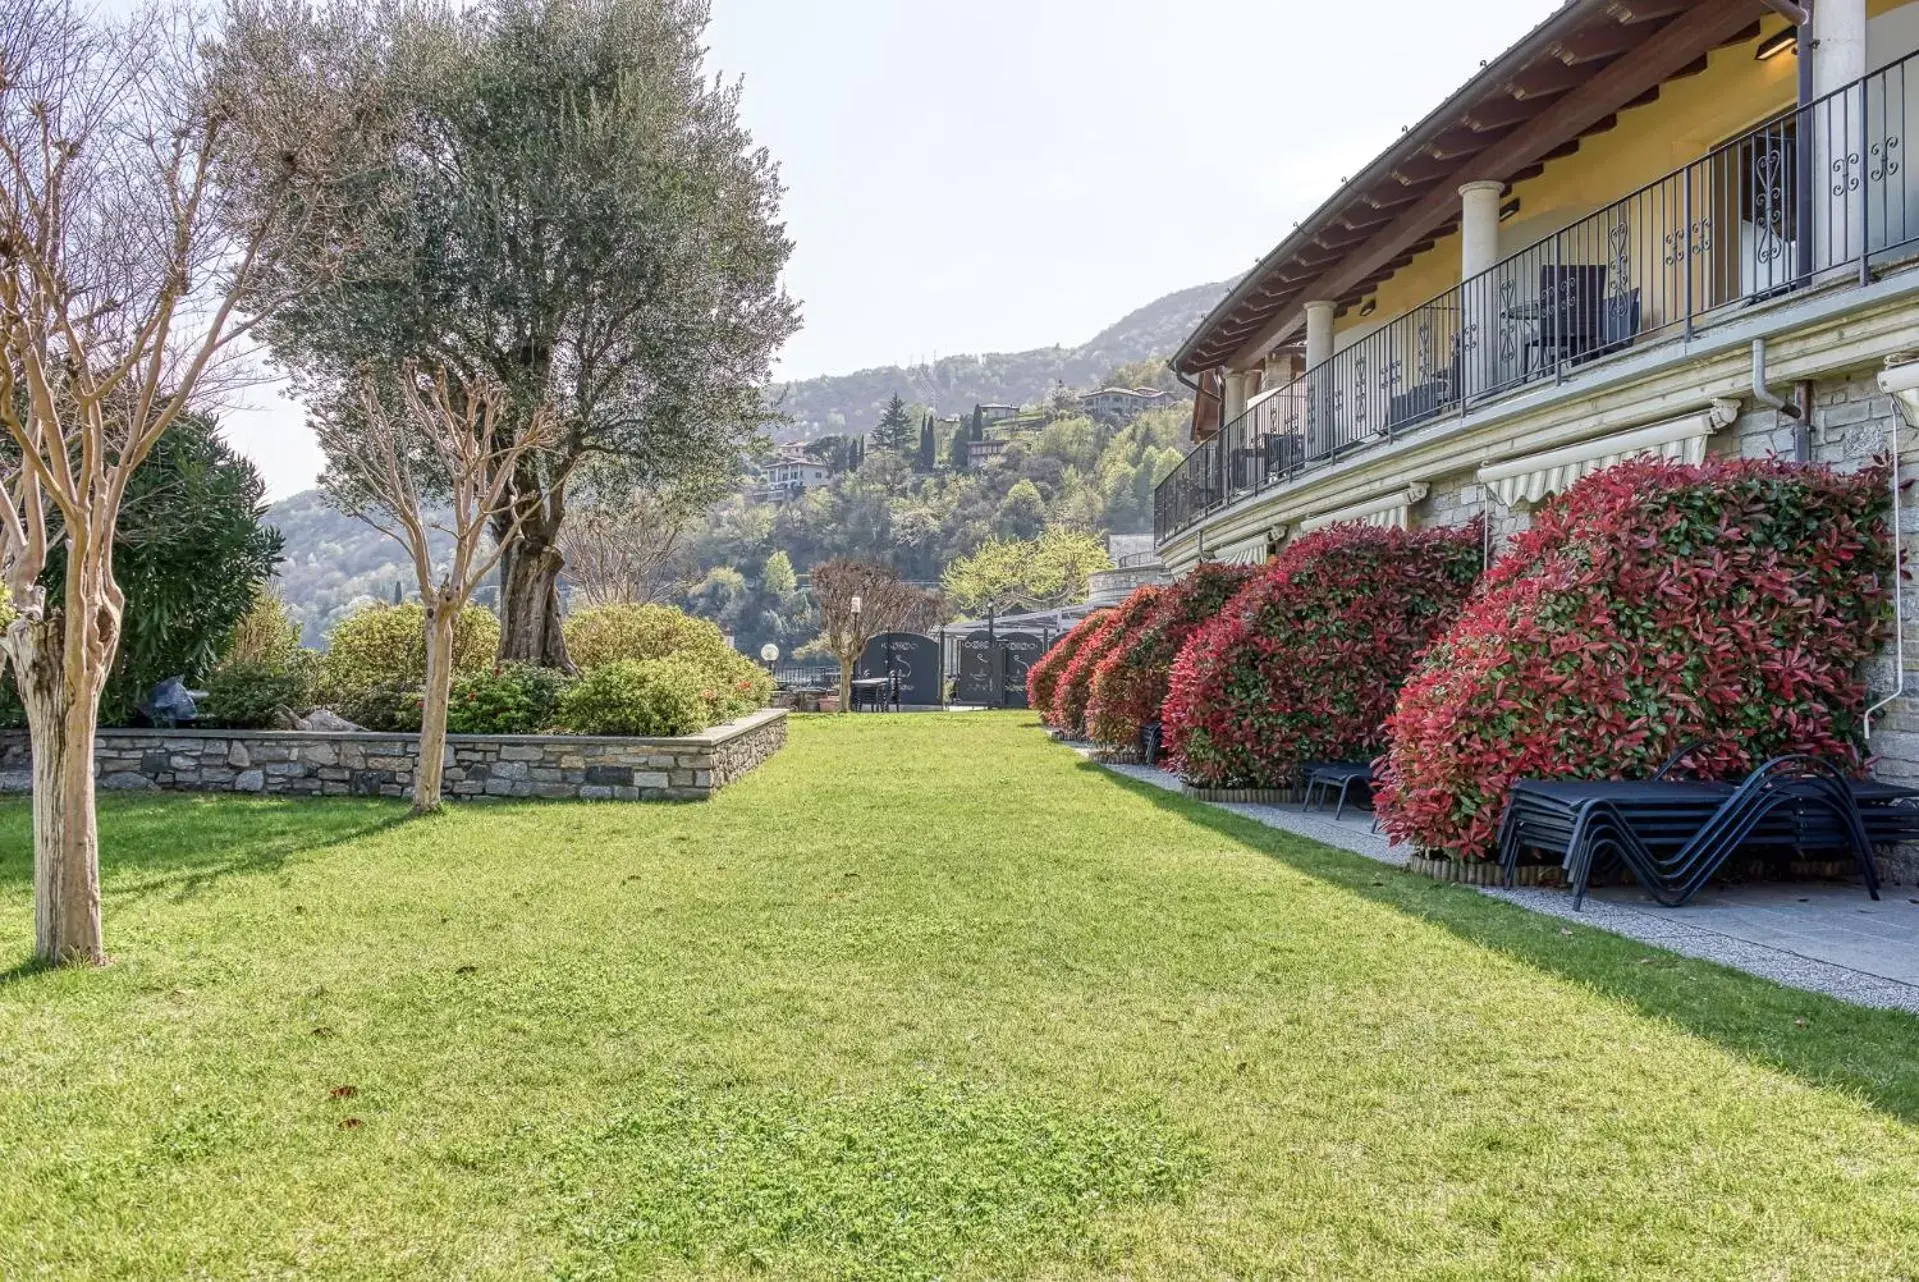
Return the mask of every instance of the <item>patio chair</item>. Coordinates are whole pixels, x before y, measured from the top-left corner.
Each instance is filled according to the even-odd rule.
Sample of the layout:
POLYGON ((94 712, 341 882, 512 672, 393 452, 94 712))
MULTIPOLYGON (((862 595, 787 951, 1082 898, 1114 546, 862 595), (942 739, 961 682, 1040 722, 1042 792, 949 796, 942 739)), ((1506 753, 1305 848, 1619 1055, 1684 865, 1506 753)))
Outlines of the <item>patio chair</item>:
POLYGON ((1604 294, 1609 269, 1603 264, 1542 265, 1539 275, 1538 328, 1535 336, 1525 345, 1536 358, 1527 362, 1527 369, 1562 360, 1574 362, 1602 347, 1607 320, 1604 294))
POLYGON ((1358 762, 1323 762, 1306 764, 1302 769, 1305 785, 1303 797, 1303 810, 1310 811, 1314 809, 1316 796, 1321 806, 1338 790, 1334 821, 1340 820, 1351 789, 1357 784, 1369 793, 1373 783, 1373 771, 1370 763, 1358 762))

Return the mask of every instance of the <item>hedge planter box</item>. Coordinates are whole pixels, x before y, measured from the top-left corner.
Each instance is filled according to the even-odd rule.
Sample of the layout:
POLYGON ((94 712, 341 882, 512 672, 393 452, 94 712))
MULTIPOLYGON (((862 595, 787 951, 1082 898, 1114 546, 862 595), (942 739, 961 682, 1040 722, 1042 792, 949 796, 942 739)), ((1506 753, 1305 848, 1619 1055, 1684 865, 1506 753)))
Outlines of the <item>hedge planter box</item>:
MULTIPOLYGON (((1408 857, 1406 866, 1409 871, 1438 880, 1480 886, 1505 886, 1504 875, 1498 861, 1434 859, 1415 854, 1408 857)), ((1514 885, 1519 886, 1560 886, 1564 880, 1563 869, 1556 865, 1522 864, 1515 868, 1514 885)))
MULTIPOLYGON (((443 791, 452 800, 493 797, 637 801, 706 799, 771 757, 786 742, 786 711, 767 709, 685 738, 629 738, 545 735, 450 735, 443 791)), ((302 796, 410 796, 418 735, 352 732, 102 729, 96 747, 97 786, 103 790, 154 790, 302 796)), ((30 792, 30 752, 25 731, 0 732, 0 792, 30 792)))
POLYGON ((1227 789, 1205 787, 1182 781, 1182 792, 1187 797, 1205 802, 1227 804, 1292 805, 1302 803, 1302 789, 1296 786, 1277 788, 1249 788, 1227 789))

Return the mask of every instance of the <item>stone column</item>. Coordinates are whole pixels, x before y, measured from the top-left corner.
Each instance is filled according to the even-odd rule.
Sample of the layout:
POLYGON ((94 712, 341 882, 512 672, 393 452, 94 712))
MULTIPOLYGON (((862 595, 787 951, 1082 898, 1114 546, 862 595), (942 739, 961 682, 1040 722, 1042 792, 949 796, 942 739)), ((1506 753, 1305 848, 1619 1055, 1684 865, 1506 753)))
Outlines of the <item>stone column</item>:
POLYGON ((1458 190, 1461 200, 1461 279, 1463 287, 1460 308, 1461 371, 1465 381, 1465 394, 1471 395, 1497 382, 1496 362, 1499 346, 1494 330, 1497 323, 1497 291, 1491 279, 1478 279, 1499 261, 1498 237, 1499 205, 1505 184, 1492 180, 1477 180, 1462 185, 1458 190))
POLYGON ((1865 119, 1869 97, 1859 88, 1840 93, 1863 78, 1867 70, 1866 0, 1819 0, 1813 9, 1811 40, 1801 33, 1800 56, 1811 56, 1812 92, 1820 103, 1806 123, 1813 135, 1814 190, 1825 193, 1824 201, 1815 201, 1819 224, 1814 228, 1813 269, 1817 270, 1853 261, 1865 253, 1869 231, 1866 222, 1868 172, 1873 168, 1866 147, 1886 134, 1886 121, 1865 119))
POLYGON ((1315 459, 1328 452, 1337 444, 1336 426, 1334 422, 1333 373, 1330 363, 1333 353, 1333 327, 1336 304, 1328 300, 1314 300, 1304 303, 1306 322, 1305 366, 1306 373, 1305 442, 1308 459, 1315 459))

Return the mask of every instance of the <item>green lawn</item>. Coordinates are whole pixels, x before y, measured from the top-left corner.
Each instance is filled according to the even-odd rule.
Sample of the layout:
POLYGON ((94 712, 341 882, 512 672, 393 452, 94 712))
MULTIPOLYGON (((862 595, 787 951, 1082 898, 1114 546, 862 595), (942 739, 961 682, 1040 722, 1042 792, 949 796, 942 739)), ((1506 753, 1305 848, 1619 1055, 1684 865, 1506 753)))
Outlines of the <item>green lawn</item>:
POLYGON ((0 808, 0 1060, 0 1276, 721 1277, 1406 1277, 1889 1278, 1919 1275, 1919 1019, 1848 1008, 1397 873, 1114 778, 1045 740, 1028 716, 1008 714, 802 719, 783 755, 709 805, 486 805, 415 823, 389 805, 169 799, 112 802, 103 815, 109 970, 58 974, 25 965, 30 919, 26 810, 0 808))

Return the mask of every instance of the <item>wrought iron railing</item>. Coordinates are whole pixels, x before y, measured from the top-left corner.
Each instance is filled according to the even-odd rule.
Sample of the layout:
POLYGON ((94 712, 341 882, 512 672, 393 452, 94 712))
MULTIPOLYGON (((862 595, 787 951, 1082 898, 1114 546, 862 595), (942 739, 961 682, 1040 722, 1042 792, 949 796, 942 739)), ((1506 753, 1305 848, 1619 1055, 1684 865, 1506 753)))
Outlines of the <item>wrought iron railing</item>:
POLYGON ((1563 380, 1590 364, 1676 333, 1691 334, 1773 295, 1827 281, 1854 267, 1863 282, 1873 264, 1919 243, 1919 178, 1903 164, 1904 140, 1914 134, 1919 96, 1907 93, 1917 54, 1811 103, 1788 111, 1704 156, 1499 261, 1492 268, 1352 340, 1328 360, 1255 399, 1245 412, 1195 449, 1155 490, 1155 537, 1161 541, 1249 494, 1291 481, 1303 471, 1459 414, 1493 396, 1542 381, 1563 380))

